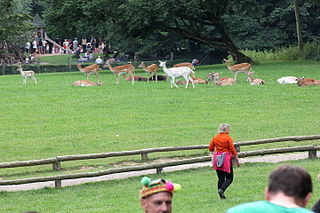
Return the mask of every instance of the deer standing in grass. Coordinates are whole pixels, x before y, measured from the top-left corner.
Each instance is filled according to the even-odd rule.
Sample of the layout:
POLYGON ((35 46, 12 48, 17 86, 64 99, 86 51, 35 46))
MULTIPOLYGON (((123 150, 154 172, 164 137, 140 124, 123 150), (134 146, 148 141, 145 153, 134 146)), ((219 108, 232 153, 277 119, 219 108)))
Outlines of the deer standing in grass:
POLYGON ((89 75, 92 74, 96 74, 96 76, 99 83, 99 72, 101 69, 99 65, 97 64, 93 64, 86 67, 82 68, 80 62, 78 65, 77 63, 77 68, 78 68, 80 72, 84 73, 86 76, 86 80, 89 80, 89 75))
POLYGON ((228 60, 224 59, 224 61, 227 65, 228 69, 234 73, 234 78, 236 79, 238 73, 243 73, 241 72, 247 73, 248 71, 252 71, 252 64, 248 63, 244 63, 233 65, 231 65, 231 60, 228 60))
POLYGON ((195 68, 193 64, 191 63, 181 63, 173 65, 173 67, 188 67, 193 70, 195 70, 195 68))
POLYGON ((31 78, 34 83, 37 84, 37 81, 35 77, 35 72, 31 70, 25 71, 23 71, 23 69, 21 65, 19 65, 19 67, 17 69, 20 73, 23 79, 25 86, 26 84, 27 78, 31 78))
POLYGON ((212 84, 217 86, 221 86, 234 85, 236 83, 236 79, 234 78, 222 77, 221 79, 220 76, 221 74, 220 73, 212 72, 210 73, 205 77, 208 77, 211 82, 212 80, 212 84))
POLYGON ((192 84, 194 89, 194 87, 195 87, 193 79, 189 76, 192 74, 194 74, 193 70, 188 67, 179 67, 167 68, 166 65, 166 61, 161 61, 159 60, 160 65, 159 66, 163 68, 163 70, 167 75, 170 79, 170 83, 171 89, 173 84, 177 89, 178 87, 175 82, 175 78, 183 76, 182 77, 185 79, 186 83, 186 87, 184 88, 188 88, 189 80, 192 84))
POLYGON ((119 84, 120 79, 120 75, 125 74, 129 74, 131 77, 132 85, 134 85, 134 77, 133 75, 135 68, 131 63, 124 65, 113 67, 112 67, 110 63, 107 62, 104 66, 104 67, 108 67, 112 73, 116 75, 116 84, 119 84))
POLYGON ((149 82, 150 77, 152 79, 154 79, 153 76, 155 76, 155 81, 157 82, 157 77, 158 65, 154 64, 152 64, 147 67, 144 63, 143 60, 139 66, 137 67, 142 68, 148 73, 148 77, 147 81, 149 82))
POLYGON ((77 80, 79 81, 75 81, 72 85, 73 86, 99 86, 104 84, 100 82, 96 82, 98 83, 88 80, 77 80))
POLYGON ((261 79, 257 78, 253 78, 253 72, 249 71, 248 73, 247 71, 248 81, 251 85, 261 85, 265 84, 265 81, 261 79))

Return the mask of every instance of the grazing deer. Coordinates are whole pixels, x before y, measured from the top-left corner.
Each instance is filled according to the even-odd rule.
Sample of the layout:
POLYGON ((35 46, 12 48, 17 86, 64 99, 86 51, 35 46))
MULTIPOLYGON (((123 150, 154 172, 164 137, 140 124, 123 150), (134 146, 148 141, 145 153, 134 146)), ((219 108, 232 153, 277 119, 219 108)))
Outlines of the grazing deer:
MULTIPOLYGON (((137 75, 133 75, 134 81, 148 81, 148 78, 142 77, 144 76, 137 75)), ((128 81, 132 81, 132 76, 126 76, 126 74, 123 74, 124 79, 128 81)))
POLYGON ((205 77, 208 77, 211 82, 212 80, 212 84, 217 86, 221 86, 234 85, 236 83, 236 79, 234 78, 222 77, 221 79, 220 76, 221 74, 220 73, 212 72, 210 73, 205 77))
POLYGON ((265 81, 261 79, 257 78, 253 78, 253 72, 249 71, 248 73, 247 71, 248 81, 251 85, 261 85, 265 84, 265 81))
POLYGON ((228 69, 234 73, 234 78, 236 79, 238 73, 242 73, 243 72, 247 73, 248 71, 252 71, 252 64, 248 63, 244 63, 233 65, 231 65, 231 60, 222 59, 224 60, 224 61, 227 65, 228 69))
POLYGON ((119 84, 120 79, 120 75, 125 74, 129 74, 131 76, 132 84, 133 86, 134 84, 134 79, 133 75, 135 68, 131 63, 124 65, 113 67, 112 67, 110 63, 107 62, 104 66, 104 67, 108 67, 112 73, 116 75, 116 84, 119 84))
MULTIPOLYGON (((205 80, 200 78, 192 77, 192 78, 194 82, 194 84, 208 84, 208 80, 205 80)), ((186 84, 186 81, 176 81, 176 84, 186 84)))
POLYGON ((37 81, 35 77, 35 72, 31 70, 27 71, 23 71, 23 69, 21 65, 19 65, 19 67, 17 69, 20 73, 23 79, 24 79, 24 83, 26 86, 26 82, 27 78, 31 78, 34 83, 37 84, 37 81))
POLYGON ((89 79, 89 75, 92 74, 96 74, 97 79, 99 82, 99 72, 101 69, 99 65, 97 64, 93 64, 86 67, 82 68, 80 62, 78 65, 77 63, 77 68, 78 68, 80 72, 84 73, 86 76, 87 81, 89 79))
POLYGON ((189 76, 192 74, 194 74, 193 70, 188 67, 179 67, 167 68, 166 65, 166 61, 161 61, 159 60, 160 65, 159 66, 163 68, 163 70, 167 75, 170 79, 170 83, 171 89, 174 84, 177 89, 178 87, 175 82, 175 78, 180 77, 182 76, 186 81, 186 87, 184 88, 188 88, 189 80, 192 84, 194 89, 195 86, 194 85, 193 79, 189 76))
POLYGON ((277 82, 281 84, 294 84, 298 82, 298 78, 294 76, 284 76, 286 77, 282 77, 278 79, 277 78, 277 82))
POLYGON ((89 80, 77 80, 79 81, 75 81, 72 85, 73 86, 99 86, 104 84, 100 82, 95 83, 97 82, 93 82, 89 80))
POLYGON ((150 78, 152 79, 154 78, 151 78, 153 76, 155 76, 156 83, 157 81, 157 77, 158 65, 154 64, 152 64, 147 67, 144 63, 143 60, 139 66, 137 67, 142 68, 148 73, 148 77, 147 82, 148 80, 148 83, 150 78))
POLYGON ((193 70, 195 70, 195 68, 193 64, 191 63, 181 63, 173 65, 173 67, 188 67, 193 70))
POLYGON ((320 80, 313 79, 309 78, 299 78, 297 82, 297 85, 302 87, 314 85, 320 85, 320 80))

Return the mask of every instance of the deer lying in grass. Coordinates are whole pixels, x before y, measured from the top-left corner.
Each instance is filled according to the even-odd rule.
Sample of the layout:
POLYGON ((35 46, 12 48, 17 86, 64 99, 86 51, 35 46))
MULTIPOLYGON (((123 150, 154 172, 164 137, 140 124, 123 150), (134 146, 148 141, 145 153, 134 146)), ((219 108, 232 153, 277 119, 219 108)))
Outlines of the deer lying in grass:
POLYGON ((143 60, 139 66, 137 67, 142 68, 148 73, 148 75, 147 82, 148 80, 148 83, 150 78, 152 79, 154 78, 151 78, 153 76, 155 76, 156 83, 157 81, 157 72, 159 67, 157 66, 159 65, 153 64, 152 64, 147 67, 144 63, 143 60))
MULTIPOLYGON (((192 78, 194 82, 194 84, 208 84, 208 80, 205 80, 200 78, 192 77, 192 78)), ((186 81, 178 81, 180 80, 176 81, 176 84, 186 84, 186 81)), ((189 82, 190 84, 190 81, 189 82)))
POLYGON ((184 88, 188 88, 189 80, 192 84, 194 89, 195 86, 194 85, 193 79, 189 76, 192 74, 194 74, 193 70, 188 67, 179 67, 167 68, 166 65, 166 61, 161 61, 159 60, 160 65, 159 66, 163 68, 163 70, 170 79, 170 83, 171 89, 174 84, 177 89, 178 87, 175 82, 175 78, 183 76, 182 77, 185 79, 186 83, 186 87, 184 88))
POLYGON ((157 75, 157 77, 153 76, 149 77, 149 81, 150 80, 156 81, 154 80, 159 81, 167 81, 167 79, 166 75, 157 75))
POLYGON ((205 77, 208 77, 211 82, 212 80, 212 84, 216 86, 221 86, 234 85, 236 83, 236 79, 232 78, 224 77, 220 78, 221 73, 212 72, 210 73, 205 77))
MULTIPOLYGON (((148 78, 142 77, 144 76, 137 75, 133 75, 134 81, 148 81, 148 78)), ((124 79, 128 81, 132 81, 132 76, 126 76, 126 74, 123 74, 124 79)))
POLYGON ((297 85, 302 87, 314 85, 320 85, 320 80, 313 79, 309 78, 299 78, 297 82, 297 85))
POLYGON ((77 63, 77 68, 78 68, 80 72, 84 73, 86 76, 87 81, 89 79, 89 75, 92 74, 96 74, 97 79, 99 82, 99 72, 101 69, 99 65, 97 64, 93 64, 86 67, 82 68, 80 62, 78 65, 77 63))
POLYGON ((96 82, 98 83, 88 80, 77 80, 79 81, 75 81, 72 85, 73 86, 99 86, 104 84, 100 82, 96 82))
POLYGON ((282 77, 278 79, 277 78, 277 82, 281 84, 294 84, 298 82, 298 78, 294 76, 284 76, 286 77, 282 77))
POLYGON ((192 63, 181 63, 173 65, 173 67, 188 67, 193 70, 195 70, 195 68, 192 63))
POLYGON ((265 84, 265 81, 261 79, 257 78, 253 78, 253 72, 249 72, 251 71, 247 72, 248 78, 248 82, 252 85, 261 85, 265 84))
POLYGON ((25 86, 26 84, 27 78, 31 78, 34 83, 37 84, 37 81, 35 77, 35 72, 31 70, 27 71, 23 71, 23 69, 21 65, 19 65, 19 67, 17 69, 20 73, 23 79, 25 86))
POLYGON ((104 67, 108 67, 112 73, 116 75, 116 84, 119 84, 120 79, 120 75, 125 74, 129 74, 131 76, 132 84, 133 86, 134 84, 134 79, 133 75, 135 68, 131 63, 124 65, 113 67, 112 67, 110 63, 107 62, 104 66, 104 67))
POLYGON ((233 65, 231 65, 231 60, 222 59, 224 60, 224 61, 227 65, 228 69, 234 73, 234 78, 236 79, 238 73, 243 73, 241 72, 247 73, 248 71, 252 71, 252 64, 248 63, 244 63, 233 65))

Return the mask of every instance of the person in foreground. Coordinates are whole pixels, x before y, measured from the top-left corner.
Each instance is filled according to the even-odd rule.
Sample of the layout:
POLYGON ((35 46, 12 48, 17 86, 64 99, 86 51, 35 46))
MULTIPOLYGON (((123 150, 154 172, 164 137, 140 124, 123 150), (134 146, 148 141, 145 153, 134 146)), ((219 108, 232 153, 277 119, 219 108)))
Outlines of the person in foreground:
POLYGON ((229 136, 230 130, 230 126, 227 124, 221 124, 218 130, 219 134, 215 135, 210 144, 209 145, 209 151, 214 152, 212 161, 213 163, 213 169, 215 169, 218 177, 218 193, 221 199, 226 199, 224 193, 229 186, 230 186, 233 181, 233 174, 232 157, 234 157, 238 166, 241 166, 239 161, 237 152, 234 147, 232 138, 229 136))
POLYGON ((295 166, 287 165, 281 165, 269 175, 269 184, 265 191, 265 201, 258 201, 239 205, 228 210, 227 209, 227 213, 251 213, 255 212, 264 213, 269 213, 273 212, 282 213, 311 213, 312 211, 304 208, 308 203, 311 197, 312 189, 312 182, 310 174, 303 168, 295 166))
POLYGON ((143 187, 140 192, 139 195, 141 202, 141 206, 145 213, 171 213, 172 211, 172 202, 173 192, 179 191, 182 187, 178 184, 175 184, 169 181, 163 179, 151 180, 151 179, 147 177, 143 177, 140 183, 144 186, 143 187))

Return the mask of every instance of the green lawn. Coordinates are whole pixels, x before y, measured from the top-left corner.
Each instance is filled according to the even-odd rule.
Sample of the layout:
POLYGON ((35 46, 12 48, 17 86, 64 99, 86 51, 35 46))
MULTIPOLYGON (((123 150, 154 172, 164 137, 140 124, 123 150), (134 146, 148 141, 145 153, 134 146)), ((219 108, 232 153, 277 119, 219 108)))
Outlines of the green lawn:
MULTIPOLYGON (((47 188, 35 191, 13 192, 0 192, 0 212, 20 213, 26 211, 38 211, 42 213, 65 213, 69 212, 86 213, 106 213, 104 212, 113 213, 126 212, 135 213, 142 212, 138 197, 138 193, 141 188, 140 181, 142 177, 134 177, 126 179, 84 184, 78 186, 66 187, 59 189, 55 189, 47 188)), ((159 175, 151 175, 152 178, 163 178, 172 180, 173 182, 181 184, 182 189, 174 195, 174 199, 173 206, 174 212, 195 213, 208 213, 206 212, 220 213, 233 206, 241 203, 264 199, 264 190, 267 184, 268 175, 280 164, 264 163, 247 163, 235 169, 235 178, 233 183, 226 192, 227 200, 220 200, 216 191, 217 178, 215 171, 208 167, 183 171, 167 173, 159 175)), ((307 169, 310 173, 313 179, 314 187, 314 193, 309 205, 306 207, 311 208, 312 204, 319 198, 320 192, 319 181, 315 179, 319 171, 319 167, 320 159, 315 160, 304 160, 287 162, 290 164, 301 166, 307 169)))
MULTIPOLYGON (((255 77, 264 79, 267 83, 262 86, 252 86, 247 83, 246 78, 243 73, 238 75, 238 83, 230 87, 214 87, 210 85, 199 85, 195 88, 184 89, 182 85, 177 89, 170 89, 169 82, 138 82, 134 85, 121 79, 120 85, 115 85, 115 77, 106 69, 101 72, 100 78, 105 84, 100 87, 72 87, 70 83, 85 78, 84 74, 77 71, 69 73, 37 74, 38 84, 34 86, 29 80, 26 86, 22 84, 18 75, 0 76, 0 112, 2 124, 0 135, 0 162, 18 161, 45 158, 63 155, 95 153, 117 151, 132 150, 155 147, 208 144, 220 123, 228 122, 231 126, 231 135, 235 141, 241 141, 286 136, 319 134, 320 121, 317 117, 319 112, 320 87, 315 86, 311 87, 301 88, 296 85, 281 85, 276 82, 277 78, 290 75, 320 78, 319 62, 305 61, 298 62, 287 62, 267 63, 254 65, 255 77)), ((139 161, 139 156, 62 163, 63 172, 77 170, 83 166, 90 166, 96 169, 112 167, 112 163, 131 160, 139 161)), ((51 171, 50 165, 25 168, 2 169, 0 175, 3 179, 28 176, 33 176, 35 172, 46 175, 58 173, 51 171)), ((199 66, 196 71, 198 77, 205 77, 210 71, 220 71, 223 76, 232 77, 231 72, 223 65, 199 66)), ((279 146, 292 146, 306 144, 319 144, 319 140, 309 142, 289 142, 282 144, 271 144, 243 147, 242 151, 264 148, 271 148, 279 146)), ((150 158, 156 158, 161 156, 206 154, 205 150, 183 152, 152 154, 150 158)), ((89 78, 95 81, 95 75, 89 78)))

